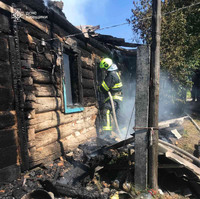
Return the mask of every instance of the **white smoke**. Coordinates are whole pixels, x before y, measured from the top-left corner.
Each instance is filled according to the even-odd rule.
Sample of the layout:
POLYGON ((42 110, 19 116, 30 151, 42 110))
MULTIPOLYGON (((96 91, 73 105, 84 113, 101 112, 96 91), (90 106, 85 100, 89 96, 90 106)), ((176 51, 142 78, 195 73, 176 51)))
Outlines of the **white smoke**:
POLYGON ((43 0, 45 6, 48 7, 49 0, 43 0))
MULTIPOLYGON (((171 79, 170 78, 169 74, 165 73, 161 71, 160 76, 160 81, 159 100, 159 121, 162 121, 178 117, 180 117, 182 113, 183 114, 182 106, 184 102, 184 99, 181 99, 181 94, 178 89, 180 89, 180 85, 173 83, 171 79)), ((182 89, 182 95, 185 91, 185 89, 182 89)))
POLYGON ((136 86, 135 79, 130 79, 127 81, 123 80, 123 101, 120 108, 121 112, 121 117, 118 119, 122 120, 118 122, 122 125, 120 125, 120 130, 122 135, 120 135, 122 139, 126 139, 129 138, 134 131, 133 128, 135 125, 135 96, 136 86))

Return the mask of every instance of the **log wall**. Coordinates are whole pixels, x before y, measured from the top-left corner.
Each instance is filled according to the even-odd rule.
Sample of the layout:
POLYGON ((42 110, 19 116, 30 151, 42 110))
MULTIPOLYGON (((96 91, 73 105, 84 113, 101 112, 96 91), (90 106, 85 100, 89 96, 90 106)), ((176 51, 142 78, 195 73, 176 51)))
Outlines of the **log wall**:
POLYGON ((50 16, 49 20, 44 20, 39 23, 46 27, 46 33, 31 24, 24 21, 20 22, 19 27, 20 55, 22 70, 22 79, 24 92, 26 125, 27 125, 28 147, 30 168, 40 164, 59 157, 65 152, 73 150, 80 144, 96 136, 96 130, 95 123, 97 114, 95 90, 95 68, 102 56, 110 51, 94 40, 87 40, 83 36, 72 37, 62 40, 62 37, 74 33, 74 27, 63 25, 58 20, 58 24, 52 20, 50 16), (80 83, 79 86, 72 78, 72 85, 78 90, 75 93, 84 107, 84 111, 70 114, 65 114, 63 110, 64 104, 63 100, 62 75, 63 69, 62 60, 59 59, 63 57, 59 53, 61 42, 65 52, 70 55, 70 59, 73 63, 73 68, 77 67, 80 72, 75 74, 74 79, 80 83), (52 36, 60 39, 47 42, 44 51, 40 45, 41 39, 49 40, 52 36), (57 55, 55 62, 55 51, 57 55), (55 71, 52 70, 55 64, 55 71))

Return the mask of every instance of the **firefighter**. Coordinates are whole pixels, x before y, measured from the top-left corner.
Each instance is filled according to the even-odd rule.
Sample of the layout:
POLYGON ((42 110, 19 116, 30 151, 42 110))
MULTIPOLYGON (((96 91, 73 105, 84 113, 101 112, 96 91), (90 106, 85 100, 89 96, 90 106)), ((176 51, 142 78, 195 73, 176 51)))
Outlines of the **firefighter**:
POLYGON ((120 122, 120 105, 123 100, 122 91, 122 86, 123 86, 118 69, 117 65, 113 63, 112 59, 108 58, 104 58, 100 63, 100 67, 101 69, 105 69, 107 73, 105 78, 101 84, 98 90, 104 94, 104 99, 102 113, 102 119, 103 117, 102 126, 102 133, 99 137, 106 140, 110 140, 111 132, 113 129, 111 121, 111 116, 112 108, 110 100, 108 93, 109 90, 113 98, 116 113, 118 121, 119 124, 120 122))

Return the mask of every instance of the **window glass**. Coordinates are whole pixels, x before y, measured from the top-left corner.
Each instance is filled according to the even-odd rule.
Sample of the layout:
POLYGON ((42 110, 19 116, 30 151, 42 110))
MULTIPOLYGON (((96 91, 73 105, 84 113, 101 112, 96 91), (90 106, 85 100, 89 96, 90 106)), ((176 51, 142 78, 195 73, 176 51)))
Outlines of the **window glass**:
POLYGON ((63 55, 64 63, 64 70, 65 78, 66 96, 67 106, 72 106, 73 104, 72 97, 72 93, 71 78, 70 65, 69 60, 69 56, 66 54, 63 55))
POLYGON ((78 85, 79 84, 78 79, 78 67, 75 60, 73 60, 73 58, 66 54, 63 54, 64 70, 63 90, 64 103, 65 113, 70 113, 79 112, 84 110, 84 108, 80 106, 79 96, 80 92, 78 85))

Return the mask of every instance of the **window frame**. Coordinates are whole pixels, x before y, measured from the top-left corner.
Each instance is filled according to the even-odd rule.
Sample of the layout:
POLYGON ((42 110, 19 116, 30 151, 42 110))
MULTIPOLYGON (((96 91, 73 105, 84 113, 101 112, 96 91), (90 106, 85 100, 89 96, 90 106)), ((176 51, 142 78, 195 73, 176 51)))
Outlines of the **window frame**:
MULTIPOLYGON (((83 102, 83 90, 82 83, 81 64, 81 59, 80 52, 78 51, 76 51, 70 48, 66 45, 63 45, 63 66, 63 80, 62 78, 63 95, 64 113, 67 114, 71 113, 75 113, 84 111, 83 102), (64 70, 65 65, 64 64, 64 54, 68 55, 69 57, 70 76, 71 78, 71 88, 73 91, 72 80, 72 70, 71 72, 72 65, 70 65, 71 60, 73 60, 73 67, 76 67, 78 77, 77 78, 77 82, 76 82, 78 85, 77 89, 78 91, 78 99, 77 97, 78 102, 77 105, 68 106, 67 103, 67 95, 65 81, 66 76, 64 70)), ((72 92, 72 102, 74 97, 72 92)))

